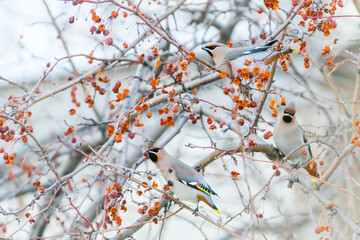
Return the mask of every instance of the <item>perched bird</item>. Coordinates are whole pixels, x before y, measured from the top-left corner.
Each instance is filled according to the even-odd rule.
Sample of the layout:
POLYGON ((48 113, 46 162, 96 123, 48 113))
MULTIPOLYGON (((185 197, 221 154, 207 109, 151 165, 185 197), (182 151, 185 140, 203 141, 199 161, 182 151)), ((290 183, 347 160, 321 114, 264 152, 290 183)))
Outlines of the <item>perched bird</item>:
MULTIPOLYGON (((296 111, 295 107, 295 103, 292 101, 287 104, 282 115, 276 124, 273 133, 275 143, 278 148, 282 154, 287 155, 298 147, 308 142, 303 130, 297 121, 295 115, 296 111)), ((309 145, 305 145, 291 154, 288 158, 288 160, 292 165, 297 167, 306 164, 304 168, 308 171, 311 176, 317 177, 319 176, 315 169, 311 168, 308 163, 312 159, 312 155, 311 150, 309 145)))
POLYGON ((217 68, 222 71, 226 72, 227 76, 232 77, 236 77, 236 70, 243 67, 245 60, 249 60, 256 63, 260 62, 268 65, 280 58, 280 56, 284 54, 293 52, 295 49, 278 50, 273 50, 272 47, 278 40, 273 40, 265 45, 256 47, 246 47, 230 48, 226 45, 221 43, 212 43, 202 47, 213 59, 217 68))
POLYGON ((151 160, 158 168, 161 172, 163 176, 173 191, 181 200, 194 202, 197 203, 197 207, 194 211, 198 211, 198 205, 199 201, 202 201, 209 206, 214 209, 216 213, 220 214, 220 212, 212 200, 211 195, 215 195, 218 196, 211 188, 202 176, 193 168, 187 165, 181 161, 168 154, 163 148, 154 147, 146 151, 148 153, 151 160))

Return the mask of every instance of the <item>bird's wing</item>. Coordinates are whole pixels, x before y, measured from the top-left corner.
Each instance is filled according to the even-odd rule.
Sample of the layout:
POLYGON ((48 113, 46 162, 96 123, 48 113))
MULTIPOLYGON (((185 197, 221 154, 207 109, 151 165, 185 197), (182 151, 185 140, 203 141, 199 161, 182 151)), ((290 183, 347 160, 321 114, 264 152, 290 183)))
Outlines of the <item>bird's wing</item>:
POLYGON ((191 167, 185 164, 180 164, 179 162, 175 162, 172 166, 172 170, 173 169, 178 180, 182 183, 188 186, 208 194, 211 195, 217 195, 212 189, 201 175, 195 170, 191 167))
MULTIPOLYGON (((271 46, 277 42, 279 41, 277 40, 273 40, 266 44, 261 46, 255 47, 248 47, 236 48, 232 48, 226 53, 225 58, 226 59, 233 60, 238 58, 244 56, 256 53, 265 51, 271 47, 271 46)), ((264 57, 266 57, 265 55, 264 57)))
MULTIPOLYGON (((305 133, 302 127, 299 125, 299 127, 302 133, 303 133, 303 137, 304 143, 308 143, 308 141, 306 137, 305 133)), ((306 149, 308 150, 310 156, 309 156, 310 158, 308 159, 312 159, 313 158, 310 145, 308 145, 310 144, 306 145, 306 149)))
POLYGON ((233 60, 243 56, 249 55, 260 52, 263 52, 270 48, 272 46, 258 46, 260 47, 250 48, 237 48, 231 49, 226 53, 225 58, 226 59, 233 60))
POLYGON ((279 40, 273 40, 266 44, 261 46, 256 47, 236 48, 231 48, 225 55, 225 59, 234 60, 240 57, 253 54, 260 53, 256 57, 254 56, 255 59, 259 59, 260 60, 267 58, 275 54, 276 55, 281 54, 290 53, 294 51, 294 49, 287 49, 279 51, 267 52, 266 51, 274 45, 279 40))
MULTIPOLYGON (((320 176, 317 171, 316 168, 311 167, 311 163, 313 162, 311 162, 307 164, 304 168, 310 175, 315 177, 319 178, 320 176)), ((313 158, 311 150, 310 145, 306 145, 306 147, 308 151, 310 156, 309 160, 311 160, 313 158)), ((305 133, 300 125, 299 126, 299 127, 303 133, 303 137, 304 143, 308 143, 308 141, 306 137, 305 133)), ((313 178, 312 179, 315 183, 317 180, 313 178)))

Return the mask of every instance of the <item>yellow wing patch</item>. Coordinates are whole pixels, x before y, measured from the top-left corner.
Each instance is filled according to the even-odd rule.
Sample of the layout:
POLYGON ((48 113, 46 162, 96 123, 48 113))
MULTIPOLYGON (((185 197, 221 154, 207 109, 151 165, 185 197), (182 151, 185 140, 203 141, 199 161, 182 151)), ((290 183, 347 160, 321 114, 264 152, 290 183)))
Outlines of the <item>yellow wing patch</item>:
POLYGON ((195 185, 198 189, 210 195, 212 194, 210 193, 204 189, 199 185, 195 185))

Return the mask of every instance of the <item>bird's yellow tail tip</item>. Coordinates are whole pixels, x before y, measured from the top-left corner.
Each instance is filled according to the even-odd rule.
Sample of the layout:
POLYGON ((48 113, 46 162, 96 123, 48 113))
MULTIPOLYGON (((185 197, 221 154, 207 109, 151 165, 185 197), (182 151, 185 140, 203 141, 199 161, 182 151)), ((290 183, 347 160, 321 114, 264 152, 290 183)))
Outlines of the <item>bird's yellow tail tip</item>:
POLYGON ((298 50, 296 48, 292 48, 292 52, 296 52, 298 50))
POLYGON ((312 178, 310 179, 314 182, 317 182, 318 180, 314 178, 312 178))
POLYGON ((214 210, 215 212, 219 214, 221 214, 221 212, 219 210, 215 209, 214 210))

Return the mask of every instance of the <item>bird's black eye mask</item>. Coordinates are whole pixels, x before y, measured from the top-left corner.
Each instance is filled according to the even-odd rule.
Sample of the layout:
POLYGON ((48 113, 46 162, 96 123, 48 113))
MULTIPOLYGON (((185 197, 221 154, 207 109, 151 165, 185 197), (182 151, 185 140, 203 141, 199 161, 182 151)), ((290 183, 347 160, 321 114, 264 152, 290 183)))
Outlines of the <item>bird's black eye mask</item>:
POLYGON ((283 119, 284 122, 289 123, 291 122, 293 117, 295 113, 292 114, 287 112, 284 112, 283 119))
POLYGON ((205 48, 211 49, 209 50, 213 50, 218 46, 213 45, 215 46, 208 46, 205 48))
POLYGON ((158 158, 157 154, 155 153, 159 152, 160 148, 154 148, 150 149, 146 151, 149 155, 150 160, 154 162, 157 162, 158 158))
POLYGON ((212 58, 213 56, 213 55, 211 51, 215 49, 217 46, 215 45, 211 45, 213 46, 205 46, 201 48, 206 51, 212 58))

